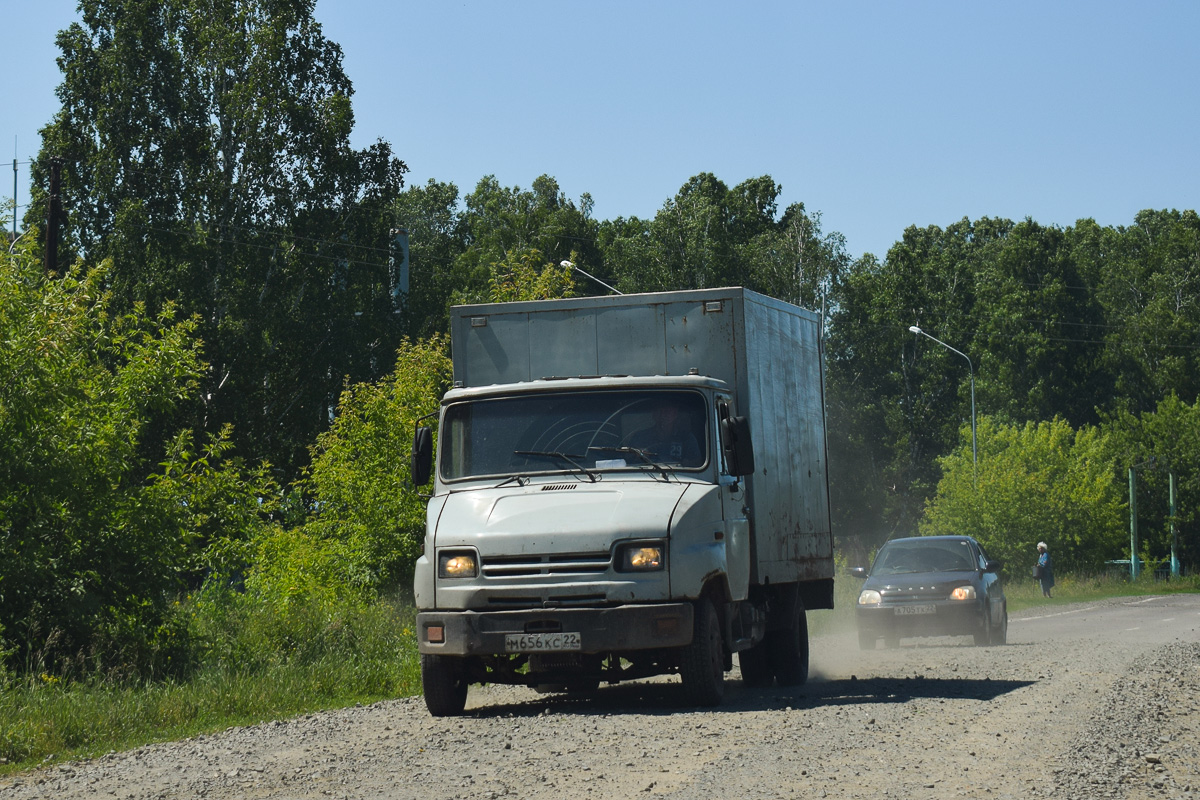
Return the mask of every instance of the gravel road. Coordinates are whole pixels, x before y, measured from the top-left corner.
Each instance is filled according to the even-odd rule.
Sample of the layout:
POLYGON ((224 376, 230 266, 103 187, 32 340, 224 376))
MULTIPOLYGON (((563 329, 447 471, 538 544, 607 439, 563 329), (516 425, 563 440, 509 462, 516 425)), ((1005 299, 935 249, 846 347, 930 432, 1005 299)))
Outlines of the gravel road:
POLYGON ((680 705, 679 685, 669 679, 602 688, 582 697, 540 695, 520 687, 472 687, 465 717, 434 720, 417 697, 257 725, 0 778, 1 798, 423 798, 802 798, 1200 798, 1200 595, 1117 600, 1029 611, 1011 619, 1008 646, 975 648, 969 638, 905 639, 899 649, 860 652, 852 631, 813 639, 810 683, 795 689, 743 689, 734 670, 724 706, 700 710, 680 705))

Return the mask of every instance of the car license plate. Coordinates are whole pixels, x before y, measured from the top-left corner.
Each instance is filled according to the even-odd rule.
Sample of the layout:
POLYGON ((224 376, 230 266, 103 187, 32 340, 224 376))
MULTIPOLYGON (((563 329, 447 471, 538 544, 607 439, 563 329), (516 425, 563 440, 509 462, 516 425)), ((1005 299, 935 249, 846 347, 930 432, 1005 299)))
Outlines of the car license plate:
POLYGON ((901 606, 895 608, 895 615, 915 615, 932 614, 936 613, 936 606, 931 604, 923 605, 901 606))
POLYGON ((576 651, 581 649, 581 635, 577 632, 559 632, 557 633, 522 634, 506 634, 505 639, 505 646, 506 652, 535 652, 576 651))

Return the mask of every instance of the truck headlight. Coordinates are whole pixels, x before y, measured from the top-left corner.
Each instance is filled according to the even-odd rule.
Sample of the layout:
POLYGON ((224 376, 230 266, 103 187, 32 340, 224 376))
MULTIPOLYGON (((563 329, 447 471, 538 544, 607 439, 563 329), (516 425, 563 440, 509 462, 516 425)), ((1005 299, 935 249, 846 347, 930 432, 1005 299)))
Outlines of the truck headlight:
POLYGON ((617 563, 617 570, 623 572, 641 572, 662 570, 664 566, 665 547, 659 543, 638 543, 624 545, 620 548, 617 563))
POLYGON ((858 605, 879 605, 881 601, 881 597, 880 592, 873 590, 863 590, 860 594, 857 601, 858 605))
POLYGON ((469 551, 447 551, 439 554, 438 561, 438 578, 472 578, 477 576, 478 571, 475 553, 469 551))
POLYGON ((951 594, 951 599, 956 600, 974 600, 976 597, 976 592, 974 587, 969 585, 961 586, 954 589, 951 594))

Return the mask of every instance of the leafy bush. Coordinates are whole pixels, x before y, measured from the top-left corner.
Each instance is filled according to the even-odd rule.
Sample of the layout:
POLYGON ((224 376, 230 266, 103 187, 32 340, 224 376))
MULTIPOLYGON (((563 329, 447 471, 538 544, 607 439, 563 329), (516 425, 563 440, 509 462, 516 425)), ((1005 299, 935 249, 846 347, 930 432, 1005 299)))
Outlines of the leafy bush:
POLYGON ((248 582, 258 591, 277 597, 297 594, 301 587, 342 587, 373 590, 398 584, 411 575, 412 565, 424 542, 425 503, 410 480, 410 457, 413 428, 418 419, 439 409, 440 398, 452 378, 447 341, 440 336, 424 342, 407 342, 399 349, 394 372, 381 382, 350 385, 342 394, 336 417, 330 430, 320 436, 313 451, 313 462, 301 487, 312 500, 312 518, 299 529, 263 541, 248 582))
POLYGON ((145 667, 186 562, 187 540, 181 525, 183 509, 164 500, 148 477, 165 456, 158 430, 168 412, 194 392, 201 368, 191 321, 178 321, 169 307, 155 318, 137 311, 114 317, 109 314, 104 268, 58 278, 46 275, 30 257, 0 256, 0 595, 0 626, 28 664, 56 670, 81 659, 109 667, 127 657, 145 667))
POLYGON ((1003 425, 988 417, 980 417, 978 428, 979 456, 978 473, 973 466, 969 441, 940 462, 945 473, 919 527, 922 535, 963 534, 975 536, 994 558, 1002 560, 1010 577, 1022 577, 1036 558, 1036 543, 1043 540, 1048 543, 1057 571, 1099 570, 1106 559, 1119 558, 1124 533, 1121 498, 1113 481, 1113 467, 1106 455, 1106 438, 1097 428, 1085 427, 1076 432, 1063 420, 1014 426, 1003 425))
POLYGON ((229 428, 211 437, 198 454, 191 431, 168 435, 166 429, 172 412, 195 396, 202 366, 192 321, 178 321, 169 307, 154 318, 140 312, 111 316, 104 269, 48 277, 30 257, 0 256, 0 634, 10 643, 9 662, 31 673, 128 676, 178 675, 194 663, 186 626, 173 612, 176 597, 208 576, 233 574, 245 564, 250 543, 270 528, 279 493, 265 465, 251 470, 229 453, 229 428))

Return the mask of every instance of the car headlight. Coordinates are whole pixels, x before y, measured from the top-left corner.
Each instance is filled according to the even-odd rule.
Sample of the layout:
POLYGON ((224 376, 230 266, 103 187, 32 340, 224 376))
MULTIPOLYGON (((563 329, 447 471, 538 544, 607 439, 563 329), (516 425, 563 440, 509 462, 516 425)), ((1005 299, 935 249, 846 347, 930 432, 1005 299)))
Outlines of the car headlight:
POLYGON ((472 578, 477 576, 478 572, 476 557, 472 551, 447 551, 439 554, 438 563, 438 577, 443 578, 472 578))
POLYGON ((873 590, 863 590, 858 597, 858 605, 876 605, 880 604, 881 600, 880 592, 873 590))
POLYGON ((623 545, 619 551, 617 562, 617 570, 623 572, 643 572, 663 570, 665 561, 665 547, 660 543, 638 543, 623 545))
POLYGON ((974 600, 976 597, 976 592, 974 587, 969 585, 964 586, 960 586, 954 589, 950 596, 952 600, 958 600, 962 601, 967 600, 974 600))

